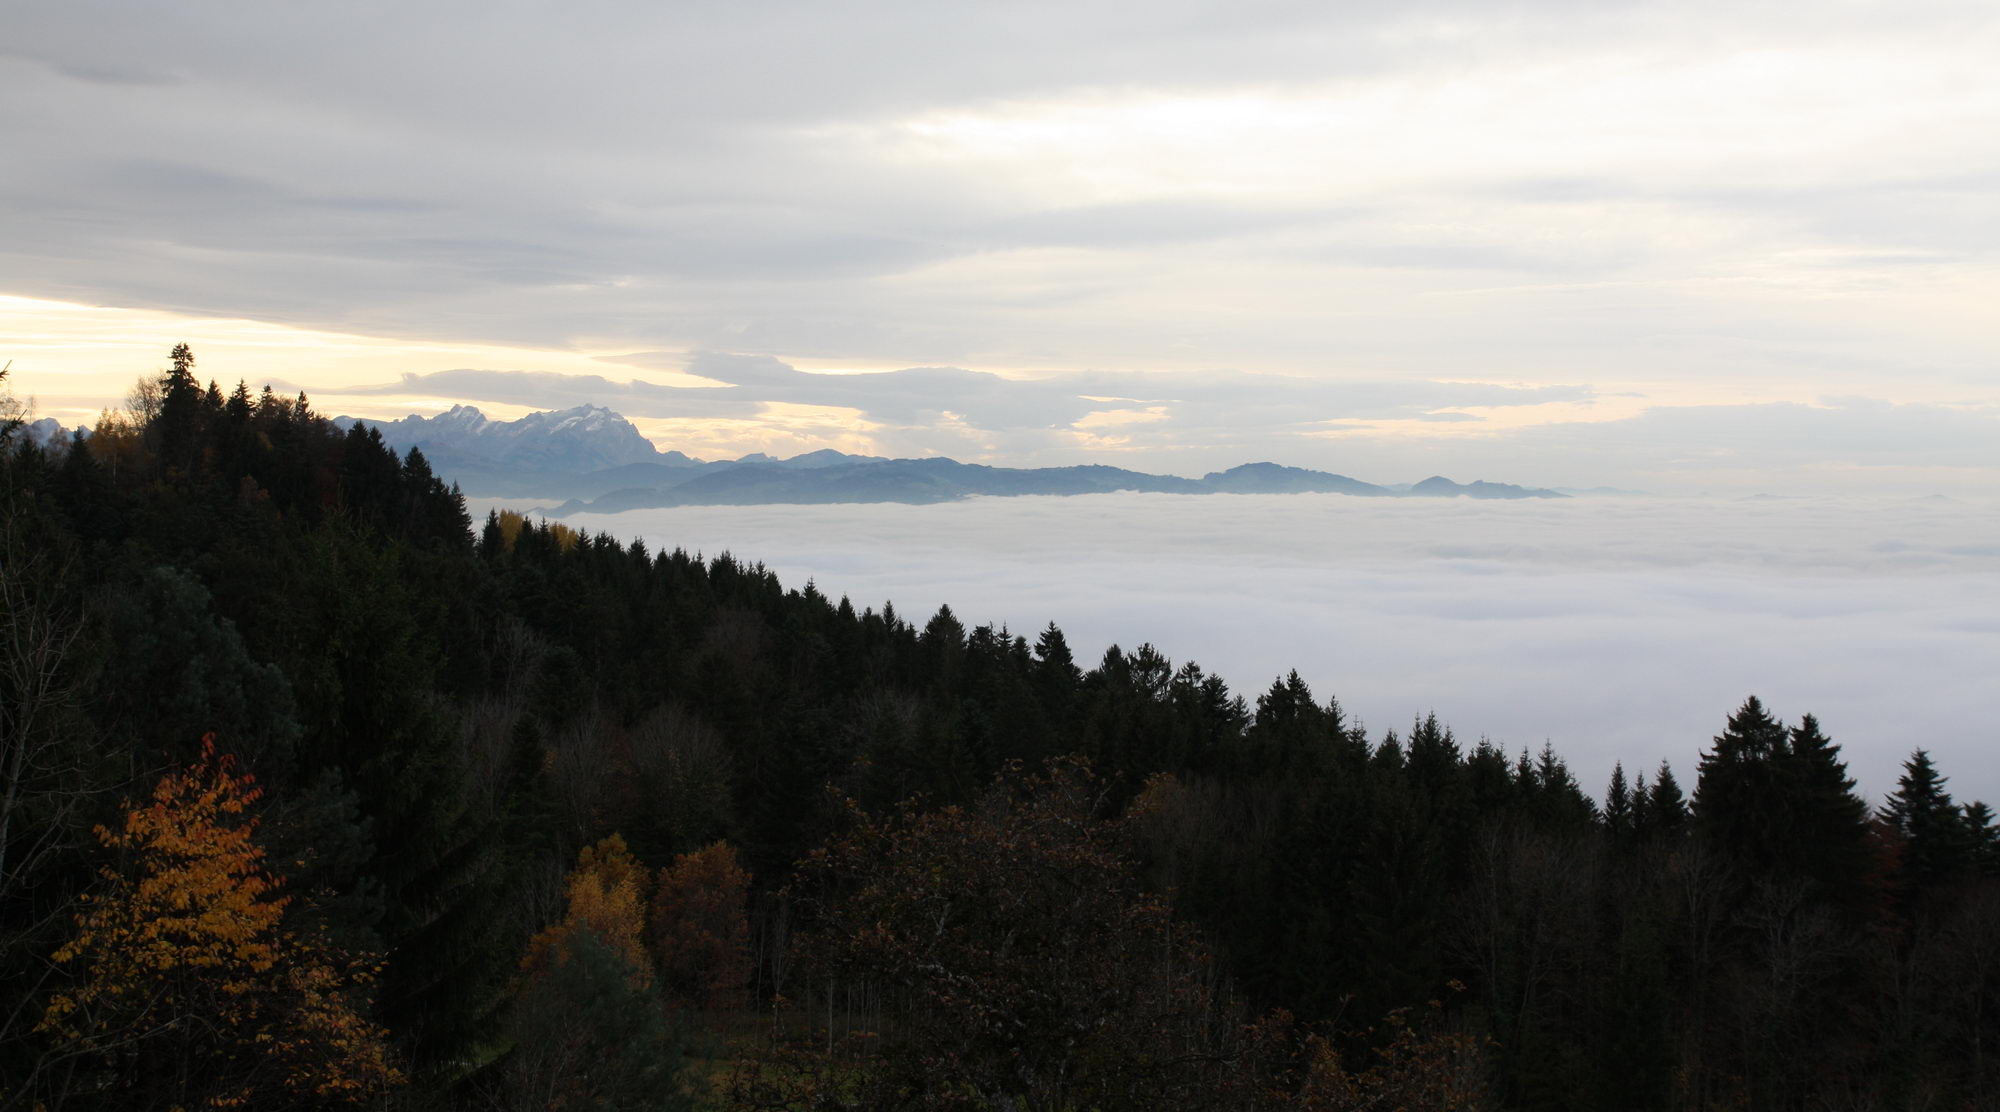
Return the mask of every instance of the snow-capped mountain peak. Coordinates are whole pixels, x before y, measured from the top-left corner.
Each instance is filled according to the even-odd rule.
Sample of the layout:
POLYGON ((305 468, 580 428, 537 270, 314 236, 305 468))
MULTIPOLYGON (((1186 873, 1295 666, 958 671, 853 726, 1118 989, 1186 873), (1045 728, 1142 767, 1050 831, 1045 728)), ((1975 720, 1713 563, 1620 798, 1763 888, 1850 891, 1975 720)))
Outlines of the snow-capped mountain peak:
POLYGON ((379 427, 385 440, 400 449, 418 447, 436 463, 451 462, 478 467, 499 467, 580 473, 628 464, 655 461, 661 454, 629 421, 609 409, 592 405, 532 413, 513 421, 494 421, 472 406, 460 404, 430 419, 415 415, 393 422, 365 422, 379 427))

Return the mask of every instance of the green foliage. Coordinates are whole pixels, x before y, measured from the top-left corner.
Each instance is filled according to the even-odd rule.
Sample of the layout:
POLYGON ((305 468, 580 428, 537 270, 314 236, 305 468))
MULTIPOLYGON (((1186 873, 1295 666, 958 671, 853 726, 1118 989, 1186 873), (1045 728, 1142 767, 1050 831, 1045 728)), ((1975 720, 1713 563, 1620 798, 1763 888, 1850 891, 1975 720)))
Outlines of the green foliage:
POLYGON ((586 930, 554 956, 546 969, 530 979, 508 1013, 506 1033, 512 1047, 503 1061, 475 1088, 483 1091, 480 1104, 499 1109, 574 1109, 584 1112, 673 1112, 693 1106, 679 1079, 682 1068, 677 1035, 657 996, 631 983, 624 959, 605 941, 586 930))
POLYGON ((110 652, 104 668, 121 679, 99 706, 105 727, 140 739, 177 764, 191 756, 194 740, 211 731, 259 777, 287 783, 294 773, 301 730, 288 678, 278 666, 254 660, 233 622, 214 613, 209 590, 191 573, 171 566, 154 566, 113 587, 100 606, 100 619, 110 652))

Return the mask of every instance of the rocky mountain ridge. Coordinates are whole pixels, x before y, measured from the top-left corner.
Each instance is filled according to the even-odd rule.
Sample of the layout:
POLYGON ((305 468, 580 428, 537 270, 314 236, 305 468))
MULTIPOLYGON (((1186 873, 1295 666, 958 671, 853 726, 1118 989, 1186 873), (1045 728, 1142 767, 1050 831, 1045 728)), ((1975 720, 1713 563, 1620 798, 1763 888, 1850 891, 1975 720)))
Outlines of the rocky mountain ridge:
POLYGON ((1065 495, 1127 491, 1199 494, 1323 492, 1375 497, 1563 498, 1557 491, 1482 481, 1462 485, 1437 475, 1401 489, 1332 473, 1265 462, 1248 463, 1196 479, 1140 472, 1106 465, 1018 468, 965 463, 944 457, 892 459, 822 449, 781 460, 758 452, 731 460, 701 460, 677 451, 661 451, 620 414, 597 405, 534 413, 512 421, 495 421, 473 406, 457 405, 433 418, 414 415, 390 423, 338 417, 336 426, 370 425, 397 449, 420 448, 435 469, 474 495, 561 500, 550 515, 687 505, 871 502, 933 503, 975 496, 1065 495))

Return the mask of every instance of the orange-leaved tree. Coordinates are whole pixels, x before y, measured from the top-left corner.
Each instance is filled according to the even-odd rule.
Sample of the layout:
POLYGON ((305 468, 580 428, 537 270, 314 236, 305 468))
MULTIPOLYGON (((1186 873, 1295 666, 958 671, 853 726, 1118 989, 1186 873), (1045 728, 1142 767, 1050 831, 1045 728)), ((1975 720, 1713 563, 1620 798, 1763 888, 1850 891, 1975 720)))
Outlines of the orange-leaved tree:
POLYGON ((652 963, 643 942, 648 875, 620 835, 614 834, 580 852, 578 863, 566 882, 567 905, 564 919, 542 931, 531 942, 521 966, 530 976, 567 960, 568 953, 586 931, 621 960, 633 989, 645 989, 653 983, 652 963))
POLYGON ((282 879, 266 869, 249 810, 262 794, 249 775, 236 772, 232 757, 216 754, 211 734, 196 765, 164 775, 145 804, 127 803, 121 829, 96 828, 99 839, 119 856, 121 867, 104 869, 102 889, 85 897, 75 936, 52 956, 57 965, 75 969, 78 978, 52 996, 38 1028, 55 1040, 46 1062, 65 1062, 69 1069, 42 1071, 44 1078, 61 1075, 69 1095, 87 1097, 95 1107, 279 1107, 368 1101, 402 1081, 390 1060, 385 1032, 362 1016, 358 995, 374 976, 371 964, 342 956, 317 931, 287 931, 282 879))
POLYGON ((734 849, 720 840, 700 850, 678 856, 670 867, 661 869, 652 902, 650 937, 667 993, 679 1004, 708 1009, 740 1007, 749 972, 749 937, 747 909, 750 875, 742 866, 734 849))

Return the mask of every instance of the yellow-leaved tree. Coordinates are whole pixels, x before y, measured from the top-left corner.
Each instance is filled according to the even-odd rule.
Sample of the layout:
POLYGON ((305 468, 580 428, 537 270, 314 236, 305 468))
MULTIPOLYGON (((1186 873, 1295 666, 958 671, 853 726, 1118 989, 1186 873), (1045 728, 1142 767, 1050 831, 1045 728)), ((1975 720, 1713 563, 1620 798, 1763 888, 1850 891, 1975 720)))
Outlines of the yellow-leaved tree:
POLYGON ((622 838, 614 835, 582 851, 567 883, 565 916, 533 938, 526 952, 507 1031, 512 1044, 494 1074, 498 1086, 487 1095, 492 1106, 503 1110, 565 1108, 685 1108, 689 1100, 679 1077, 680 1054, 659 996, 652 990, 653 965, 644 945, 647 870, 633 857, 622 838))
POLYGON ((564 918, 541 932, 532 940, 522 964, 524 971, 532 976, 567 960, 572 947, 586 934, 610 950, 621 961, 633 989, 649 988, 653 979, 652 964, 643 941, 648 871, 634 858, 622 836, 614 834, 580 852, 579 861, 566 882, 567 907, 564 918))
POLYGON ((75 936, 52 956, 76 978, 52 997, 38 1027, 55 1041, 41 1083, 60 1075, 67 1096, 101 1106, 254 1108, 353 1103, 375 1099, 402 1080, 390 1059, 385 1032, 362 1016, 358 996, 375 974, 371 964, 343 956, 316 931, 286 931, 282 879, 266 869, 249 809, 261 795, 251 776, 237 772, 231 757, 217 754, 210 736, 196 765, 162 777, 145 804, 127 803, 121 830, 96 829, 100 840, 119 855, 121 867, 104 870, 102 889, 85 897, 75 936))

